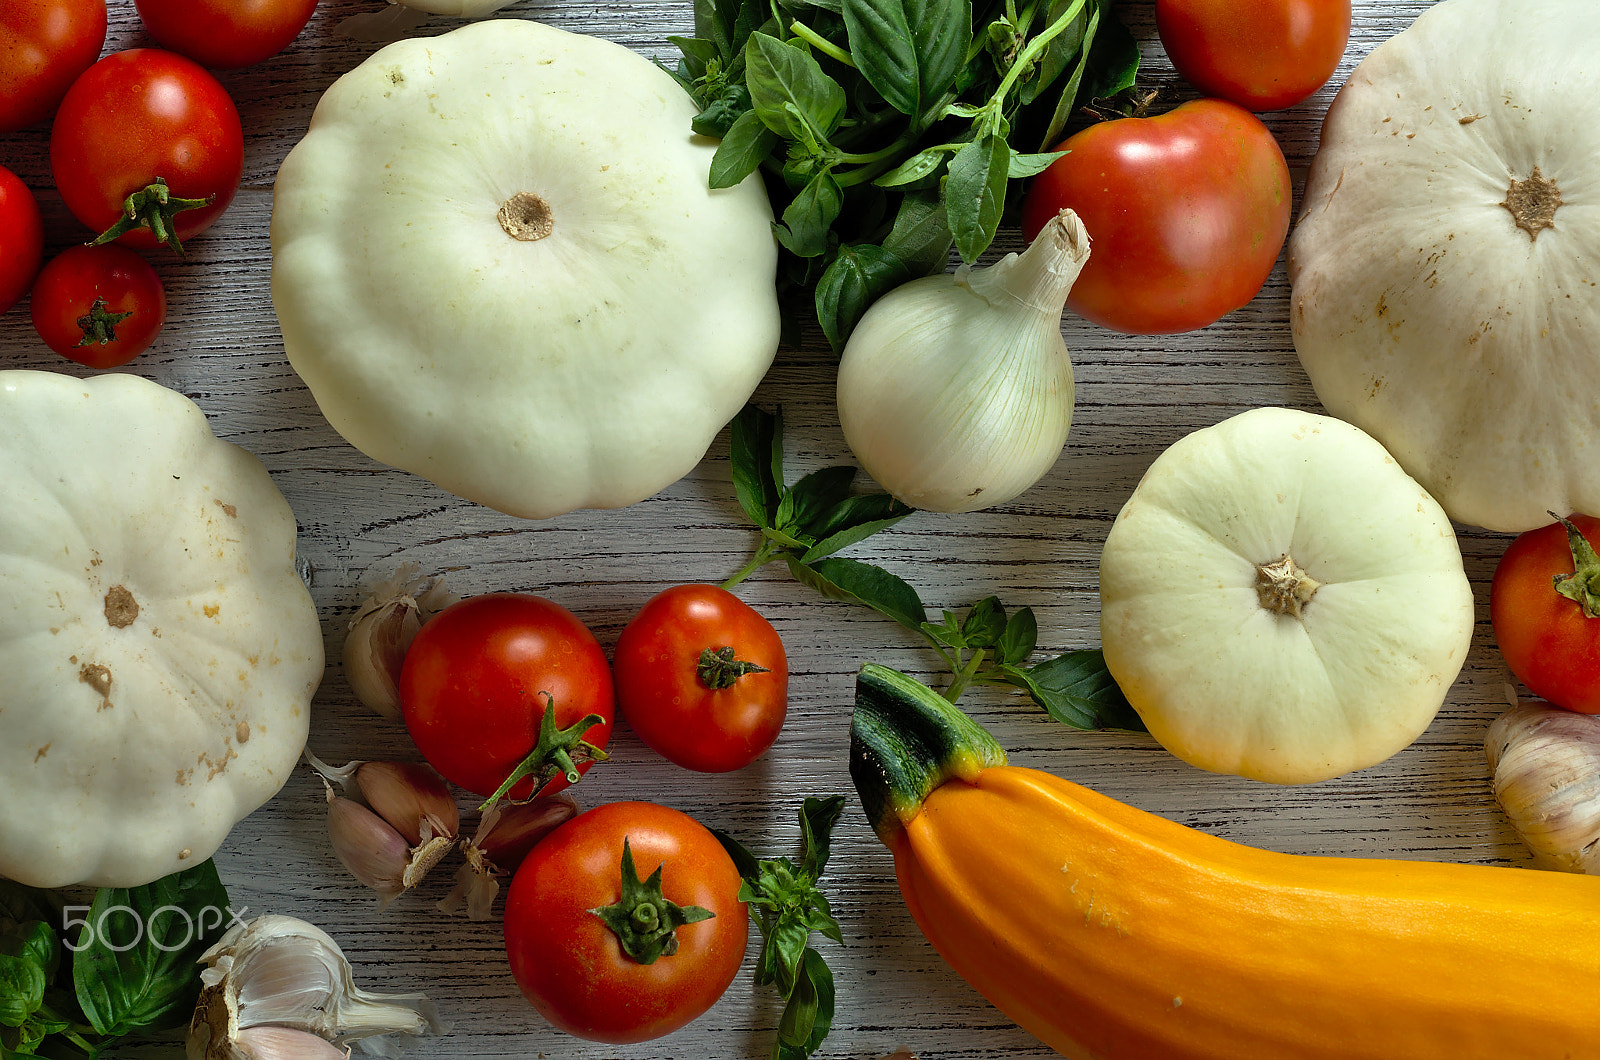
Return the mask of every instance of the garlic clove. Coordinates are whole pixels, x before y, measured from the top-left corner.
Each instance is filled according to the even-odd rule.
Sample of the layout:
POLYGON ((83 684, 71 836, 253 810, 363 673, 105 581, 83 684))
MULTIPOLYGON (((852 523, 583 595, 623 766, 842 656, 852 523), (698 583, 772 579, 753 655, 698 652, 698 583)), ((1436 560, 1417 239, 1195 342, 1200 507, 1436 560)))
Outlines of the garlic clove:
POLYGON ((432 835, 454 837, 459 829, 459 810, 443 778, 428 766, 417 763, 368 761, 360 764, 355 773, 355 781, 366 804, 415 846, 423 842, 422 832, 430 826, 432 835))
POLYGON ((406 872, 411 860, 410 847, 402 835, 371 810, 348 798, 329 796, 328 827, 333 850, 340 861, 357 880, 377 892, 384 906, 407 889, 406 872))
POLYGON ((232 1043, 232 1051, 226 1054, 239 1060, 348 1060, 350 1049, 337 1047, 320 1036, 294 1028, 279 1026, 258 1026, 242 1030, 232 1043))
POLYGON ((1493 721, 1485 738, 1495 798, 1539 866, 1564 871, 1600 875, 1600 718, 1535 703, 1520 703, 1493 721))
POLYGON ((430 1001, 421 994, 388 995, 364 991, 355 985, 351 965, 336 942, 314 925, 290 916, 268 915, 234 926, 200 958, 202 989, 190 1026, 187 1048, 188 1060, 234 1060, 240 1039, 253 1029, 273 1025, 315 1034, 338 1046, 397 1033, 412 1035, 439 1034, 444 1030, 430 1001))
POLYGON ((445 587, 441 578, 420 576, 417 564, 405 563, 390 578, 376 586, 352 618, 342 651, 345 674, 359 702, 382 715, 398 721, 401 717, 398 683, 405 652, 425 622, 458 598, 445 587))
POLYGON ((498 804, 483 816, 475 835, 464 847, 466 862, 457 869, 454 889, 437 906, 443 912, 465 911, 469 920, 477 921, 490 920, 492 905, 500 889, 499 877, 511 875, 537 843, 556 828, 578 814, 580 808, 573 798, 564 793, 519 804, 498 804))

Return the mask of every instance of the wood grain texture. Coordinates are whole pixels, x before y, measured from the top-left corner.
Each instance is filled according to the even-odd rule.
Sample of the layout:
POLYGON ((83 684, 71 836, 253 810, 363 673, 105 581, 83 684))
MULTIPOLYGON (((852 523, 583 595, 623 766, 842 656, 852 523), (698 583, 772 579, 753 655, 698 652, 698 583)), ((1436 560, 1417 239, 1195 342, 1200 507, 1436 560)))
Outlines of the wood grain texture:
MULTIPOLYGON (((337 36, 342 18, 378 7, 377 0, 327 0, 291 49, 256 68, 220 75, 239 105, 247 133, 246 185, 220 224, 191 243, 189 259, 153 256, 170 293, 171 320, 153 349, 128 368, 192 396, 219 434, 261 457, 301 520, 300 548, 322 616, 330 663, 316 705, 311 747, 325 759, 412 757, 405 731, 359 708, 337 662, 345 621, 368 585, 408 561, 441 572, 462 595, 505 589, 545 593, 580 614, 609 648, 634 608, 670 583, 722 580, 743 564, 755 542, 732 497, 725 432, 692 474, 651 499, 615 512, 580 512, 544 522, 518 521, 449 496, 421 479, 373 463, 334 434, 286 361, 268 296, 270 188, 278 162, 302 134, 322 89, 375 49, 337 36)), ((920 514, 852 551, 916 584, 930 608, 962 609, 989 593, 1038 613, 1041 656, 1097 642, 1097 555, 1111 520, 1152 458, 1184 434, 1259 404, 1319 408, 1295 356, 1287 324, 1288 288, 1281 264, 1253 304, 1199 333, 1171 338, 1121 338, 1068 317, 1062 326, 1079 372, 1076 422, 1066 451, 1044 482, 1003 508, 960 516, 920 514)), ((1488 631, 1487 582, 1507 537, 1460 528, 1479 619, 1470 660, 1436 722, 1414 746, 1379 766, 1311 787, 1279 788, 1203 773, 1178 762, 1144 736, 1072 732, 1013 694, 974 688, 962 703, 1000 738, 1015 763, 1049 770, 1215 835, 1289 852, 1508 863, 1526 858, 1491 801, 1481 743, 1486 723, 1504 706, 1507 675, 1488 631)), ((238 906, 306 917, 340 938, 368 988, 428 991, 452 1023, 452 1034, 414 1048, 423 1057, 728 1058, 769 1054, 779 1008, 745 973, 711 1013, 675 1036, 635 1047, 593 1046, 550 1030, 519 997, 505 966, 498 923, 469 924, 432 908, 450 885, 444 872, 382 913, 342 870, 326 843, 320 786, 303 770, 277 798, 240 826, 216 859, 238 906)), ((774 751, 750 769, 728 776, 692 775, 659 761, 620 726, 612 764, 594 772, 576 792, 586 805, 628 797, 667 802, 735 834, 763 854, 794 853, 802 797, 847 791, 847 729, 856 667, 870 658, 936 681, 936 658, 909 634, 865 609, 821 601, 772 566, 745 583, 740 595, 771 619, 790 649, 792 674, 790 719, 774 751)), ((925 943, 900 903, 889 860, 853 803, 839 827, 827 881, 847 942, 821 946, 836 975, 839 1008, 823 1056, 869 1058, 906 1046, 924 1060, 1052 1056, 955 977, 925 943)), ((833 412, 831 355, 815 333, 798 349, 782 349, 756 400, 785 409, 791 474, 850 460, 833 412)), ((609 37, 654 57, 671 55, 665 36, 690 29, 687 0, 596 4, 521 2, 503 13, 609 37)), ((51 192, 44 127, 0 138, 0 160, 41 194, 51 251, 85 236, 51 192)), ((1373 45, 1409 23, 1428 3, 1358 0, 1351 44, 1334 86, 1373 45)), ((1301 184, 1333 86, 1293 109, 1266 116, 1301 184)), ((36 342, 23 304, 0 318, 0 367, 74 371, 36 342)), ((1152 2, 1121 5, 1147 56, 1147 78, 1184 98, 1155 38, 1152 2)), ((112 0, 111 48, 147 44, 129 0, 112 0)), ((422 32, 440 32, 457 23, 436 18, 422 32)))

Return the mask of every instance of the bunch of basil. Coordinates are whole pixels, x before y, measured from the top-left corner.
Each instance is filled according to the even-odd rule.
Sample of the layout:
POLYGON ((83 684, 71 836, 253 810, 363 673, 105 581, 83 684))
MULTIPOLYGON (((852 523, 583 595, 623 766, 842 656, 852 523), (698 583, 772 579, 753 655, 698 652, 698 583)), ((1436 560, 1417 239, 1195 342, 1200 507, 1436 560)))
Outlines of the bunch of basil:
POLYGON ((711 187, 728 187, 760 169, 781 222, 774 227, 782 247, 779 282, 791 342, 808 300, 830 344, 840 350, 857 320, 876 297, 912 278, 945 269, 952 244, 965 262, 975 260, 993 241, 1015 181, 1034 175, 1059 156, 1046 150, 1061 137, 1077 100, 1109 97, 1131 86, 1138 62, 1137 45, 1111 12, 1112 0, 695 0, 695 38, 671 37, 683 55, 674 74, 700 107, 693 131, 722 140, 709 171, 711 187))
POLYGON ((16 1057, 93 1058, 128 1037, 187 1028, 201 987, 197 958, 222 934, 231 918, 226 892, 210 860, 142 887, 100 889, 89 906, 65 905, 60 895, 0 879, 0 1060, 16 1057))

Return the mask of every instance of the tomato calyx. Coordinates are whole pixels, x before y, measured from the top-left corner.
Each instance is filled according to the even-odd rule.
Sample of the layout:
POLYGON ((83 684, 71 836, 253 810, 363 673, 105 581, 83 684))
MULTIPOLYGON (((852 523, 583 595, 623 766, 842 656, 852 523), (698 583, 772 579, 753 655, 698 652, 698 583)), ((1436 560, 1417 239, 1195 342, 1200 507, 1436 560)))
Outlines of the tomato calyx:
POLYGON ((639 880, 628 837, 624 836, 619 901, 611 905, 587 910, 603 920, 616 937, 623 952, 636 963, 650 965, 660 957, 674 955, 678 949, 676 928, 715 917, 714 913, 700 906, 680 906, 664 897, 661 886, 664 863, 659 864, 647 880, 639 880))
POLYGON ((732 687, 741 677, 751 673, 769 673, 769 669, 754 663, 736 658, 736 651, 731 645, 716 649, 708 648, 703 649, 696 666, 697 677, 708 690, 720 690, 732 687))
POLYGON ((215 199, 215 193, 202 199, 172 196, 164 178, 157 177, 153 183, 128 195, 123 203, 123 214, 116 224, 93 240, 90 245, 98 245, 112 242, 129 232, 141 228, 148 228, 157 240, 181 255, 184 251, 174 223, 175 216, 181 212, 210 205, 215 199))
POLYGON ((1549 514, 1565 527, 1575 569, 1573 573, 1555 575, 1552 580, 1555 591, 1577 603, 1586 618, 1600 618, 1600 556, 1578 527, 1568 519, 1551 512, 1549 514))
POLYGON ((567 728, 558 728, 555 719, 555 698, 546 692, 546 709, 541 719, 538 739, 533 749, 510 773, 491 796, 479 806, 480 812, 488 812, 520 781, 531 775, 537 778, 531 795, 535 796, 558 774, 563 775, 569 785, 578 783, 581 778, 580 763, 609 761, 609 755, 601 748, 581 738, 590 728, 604 723, 606 719, 599 714, 589 713, 567 728))
POLYGON ((73 347, 77 348, 92 345, 106 345, 116 340, 115 326, 134 315, 132 311, 117 312, 109 311, 109 306, 105 298, 96 298, 92 304, 88 313, 76 319, 75 323, 83 331, 83 336, 73 347))

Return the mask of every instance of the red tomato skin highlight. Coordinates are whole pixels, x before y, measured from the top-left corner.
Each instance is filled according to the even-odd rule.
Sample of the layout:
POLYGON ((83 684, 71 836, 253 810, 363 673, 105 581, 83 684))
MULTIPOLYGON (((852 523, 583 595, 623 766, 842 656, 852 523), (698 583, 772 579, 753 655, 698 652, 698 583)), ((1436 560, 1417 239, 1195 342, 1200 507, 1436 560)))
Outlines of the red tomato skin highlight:
POLYGON ((45 265, 35 282, 30 307, 31 321, 43 341, 59 355, 94 369, 108 369, 126 364, 148 348, 163 328, 166 316, 165 290, 152 266, 134 250, 114 244, 96 246, 72 245, 45 265), (78 320, 89 314, 96 300, 104 300, 106 312, 132 314, 114 325, 116 338, 110 343, 77 345, 86 335, 78 320))
POLYGON ((748 912, 737 898, 741 880, 730 858, 706 828, 678 810, 641 801, 603 804, 567 822, 538 843, 515 873, 505 904, 505 939, 510 967, 522 993, 545 1019, 562 1031, 595 1042, 626 1044, 652 1040, 678 1030, 711 1008, 737 976, 748 941, 748 912), (677 929, 678 951, 643 966, 625 955, 607 925, 588 910, 618 901, 623 835, 627 835, 639 877, 644 880, 662 864, 662 896, 680 905, 710 909, 715 917, 677 929))
MULTIPOLYGON (((403 716, 412 738, 429 764, 456 785, 487 799, 535 746, 548 695, 555 701, 557 726, 565 728, 592 712, 605 719, 588 730, 583 739, 603 749, 611 737, 615 711, 614 685, 604 653, 591 631, 565 607, 533 594, 495 593, 473 597, 451 606, 424 625, 405 655, 399 687, 403 716)), ((534 795, 531 776, 512 787, 508 797, 520 801, 534 795)), ((569 785, 559 774, 540 793, 550 796, 569 785)), ((578 762, 580 774, 593 763, 578 762)))
POLYGON ((727 772, 749 765, 772 745, 783 727, 787 706, 788 665, 781 638, 766 619, 732 594, 714 585, 693 584, 670 587, 648 601, 620 634, 612 660, 620 710, 637 735, 656 752, 679 766, 702 772, 727 772), (696 674, 702 650, 734 647, 737 659, 765 667, 767 672, 747 672, 725 689, 709 689, 696 674))
POLYGON ((1279 110, 1304 100, 1329 80, 1342 58, 1348 41, 1351 19, 1351 0, 1156 0, 1157 32, 1177 72, 1202 92, 1259 112, 1279 110))
POLYGON ((150 35, 165 47, 212 69, 234 69, 259 63, 283 51, 296 38, 314 13, 317 0, 134 0, 138 13, 150 35))
MULTIPOLYGON (((63 99, 51 132, 51 166, 56 185, 71 213, 96 234, 107 231, 120 219, 126 196, 164 178, 174 198, 212 199, 210 204, 177 213, 174 224, 180 240, 188 240, 213 224, 232 202, 243 173, 243 137, 237 109, 221 84, 207 70, 183 56, 157 49, 132 49, 107 56, 82 74, 63 99)), ((119 237, 116 242, 145 250, 160 245, 151 231, 139 227, 119 237)))
POLYGON ((10 309, 28 292, 41 265, 44 239, 42 217, 36 199, 21 179, 4 167, 0 167, 0 315, 10 309))
MULTIPOLYGON (((1552 585, 1554 575, 1574 573, 1574 566, 1565 528, 1559 522, 1519 535, 1507 548, 1496 567, 1491 584, 1491 621, 1496 641, 1510 670, 1530 691, 1554 705, 1585 714, 1600 714, 1600 618, 1585 617, 1579 604, 1557 592, 1552 585)), ((1600 518, 1575 513, 1569 517, 1593 546, 1600 542, 1600 518)))
POLYGON ((104 45, 107 29, 107 12, 104 0, 5 0, 0 5, 0 133, 13 132, 33 125, 49 117, 75 80, 96 61, 104 45))
POLYGON ((1055 149, 1070 151, 1035 178, 1022 204, 1022 231, 1029 242, 1062 207, 1076 210, 1092 238, 1090 257, 1069 295, 1068 307, 1093 323, 1128 334, 1168 334, 1196 330, 1247 304, 1262 287, 1278 258, 1289 227, 1292 190, 1286 160, 1269 130, 1252 113, 1224 100, 1202 98, 1151 118, 1126 118, 1100 123, 1075 134, 1055 149))

